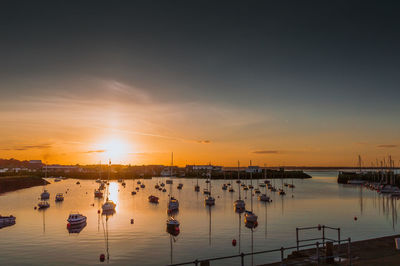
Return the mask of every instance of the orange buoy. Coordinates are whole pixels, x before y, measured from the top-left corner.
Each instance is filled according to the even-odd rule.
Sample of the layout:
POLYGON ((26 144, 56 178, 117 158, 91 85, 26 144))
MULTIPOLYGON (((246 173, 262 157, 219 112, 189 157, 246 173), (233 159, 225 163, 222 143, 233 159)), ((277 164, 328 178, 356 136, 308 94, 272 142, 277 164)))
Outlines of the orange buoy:
POLYGON ((100 211, 100 210, 98 210, 97 212, 99 215, 100 211))
POLYGON ((100 261, 103 262, 104 262, 105 258, 105 256, 106 255, 102 254, 100 256, 100 261))
POLYGON ((69 222, 67 225, 67 228, 70 228, 71 224, 69 222))
POLYGON ((35 205, 34 207, 35 211, 37 208, 35 205))
POLYGON ((318 225, 318 229, 320 232, 321 228, 321 225, 319 223, 318 225))
POLYGON ((237 243, 235 238, 234 240, 233 238, 232 242, 232 246, 236 246, 236 242, 237 243))
POLYGON ((131 219, 131 224, 135 223, 134 222, 134 219, 131 219))

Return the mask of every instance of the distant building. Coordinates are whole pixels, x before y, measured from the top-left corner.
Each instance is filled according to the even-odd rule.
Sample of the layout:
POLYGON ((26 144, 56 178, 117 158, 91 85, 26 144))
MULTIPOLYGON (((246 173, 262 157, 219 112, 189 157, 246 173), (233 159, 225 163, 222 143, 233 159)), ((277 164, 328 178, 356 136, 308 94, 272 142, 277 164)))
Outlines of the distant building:
POLYGON ((33 169, 37 170, 42 168, 43 164, 41 160, 30 160, 29 163, 28 169, 29 167, 29 169, 33 169))
POLYGON ((77 167, 78 166, 60 165, 46 165, 48 166, 43 166, 43 171, 47 169, 48 172, 62 172, 66 173, 76 171, 81 171, 81 168, 77 167))
POLYGON ((185 169, 186 173, 206 172, 210 171, 217 172, 222 172, 223 167, 222 166, 206 165, 186 165, 185 169))
POLYGON ((246 170, 247 173, 262 173, 262 169, 258 166, 248 166, 246 170))
POLYGON ((165 177, 170 176, 176 176, 178 171, 178 167, 174 166, 166 167, 162 170, 160 175, 165 177))

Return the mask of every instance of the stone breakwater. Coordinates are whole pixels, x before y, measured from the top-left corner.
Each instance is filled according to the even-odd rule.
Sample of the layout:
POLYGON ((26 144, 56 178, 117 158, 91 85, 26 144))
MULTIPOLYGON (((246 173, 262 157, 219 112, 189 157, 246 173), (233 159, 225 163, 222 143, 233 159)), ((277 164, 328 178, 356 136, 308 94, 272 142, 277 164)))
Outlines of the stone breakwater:
POLYGON ((40 177, 34 176, 2 176, 4 177, 0 177, 0 193, 10 192, 13 191, 21 189, 28 188, 36 186, 40 186, 44 184, 45 183, 49 184, 50 183, 46 181, 40 177))

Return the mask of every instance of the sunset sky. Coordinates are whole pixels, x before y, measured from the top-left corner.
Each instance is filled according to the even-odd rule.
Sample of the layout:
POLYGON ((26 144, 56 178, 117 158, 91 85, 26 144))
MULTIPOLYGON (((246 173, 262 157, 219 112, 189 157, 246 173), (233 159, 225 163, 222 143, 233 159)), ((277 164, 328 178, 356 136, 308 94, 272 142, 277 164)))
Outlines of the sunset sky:
POLYGON ((367 165, 391 153, 397 165, 400 161, 400 88, 400 39, 399 6, 386 6, 367 1, 354 2, 340 1, 298 1, 289 3, 285 1, 230 2, 210 1, 119 1, 81 1, 59 3, 27 1, 22 5, 16 1, 9 1, 0 7, 0 158, 39 159, 52 163, 73 164, 91 164, 111 158, 113 163, 136 164, 169 164, 171 151, 175 153, 175 165, 204 164, 235 165, 238 159, 246 165, 251 158, 253 164, 326 166, 355 165, 359 153, 367 165))

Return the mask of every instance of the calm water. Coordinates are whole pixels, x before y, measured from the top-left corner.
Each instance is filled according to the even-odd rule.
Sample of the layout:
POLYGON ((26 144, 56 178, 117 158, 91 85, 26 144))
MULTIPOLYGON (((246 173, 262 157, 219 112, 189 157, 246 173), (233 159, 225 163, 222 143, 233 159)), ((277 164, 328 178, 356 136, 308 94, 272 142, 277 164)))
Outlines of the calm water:
MULTIPOLYGON (((0 266, 13 264, 24 265, 100 264, 99 255, 106 252, 106 245, 103 228, 108 227, 110 264, 163 265, 170 263, 172 246, 172 259, 174 263, 202 258, 236 254, 240 251, 247 252, 251 251, 253 237, 253 251, 277 248, 295 245, 295 228, 299 226, 312 226, 323 224, 342 228, 342 238, 352 237, 353 241, 398 233, 399 229, 397 222, 397 201, 379 195, 375 192, 352 186, 340 185, 336 183, 337 172, 309 172, 314 178, 307 180, 293 180, 296 187, 293 192, 289 188, 285 197, 270 192, 273 202, 266 204, 254 200, 254 211, 259 217, 259 226, 253 231, 244 227, 242 216, 239 227, 239 215, 234 212, 233 203, 238 197, 237 186, 235 182, 235 194, 220 189, 224 180, 213 181, 213 194, 216 199, 216 205, 210 209, 204 206, 204 195, 194 192, 195 179, 186 179, 174 180, 173 193, 180 201, 180 211, 177 217, 181 224, 181 233, 173 240, 166 231, 167 207, 168 193, 155 191, 154 186, 158 179, 145 180, 146 188, 139 191, 137 195, 132 196, 133 185, 132 180, 126 180, 126 188, 116 181, 110 183, 110 196, 117 204, 117 212, 106 221, 106 217, 98 215, 97 211, 101 205, 101 201, 93 199, 93 190, 99 185, 92 180, 80 181, 82 185, 76 185, 76 180, 70 179, 48 185, 51 207, 44 211, 33 210, 43 188, 36 187, 0 195, 0 213, 4 215, 12 214, 17 217, 16 225, 0 229, 0 266), (88 217, 87 226, 78 234, 70 234, 66 227, 66 219, 71 211, 78 211, 88 217), (69 188, 63 203, 54 203, 54 197, 57 192, 64 192, 69 188), (150 204, 146 198, 151 194, 160 196, 160 203, 156 205, 150 204), (231 244, 233 239, 239 240, 240 229, 240 244, 235 247, 231 244), (181 191, 176 189, 177 182, 181 182, 185 185, 181 191), (129 223, 133 217, 134 224, 129 223), (359 217, 356 222, 354 216, 359 217)), ((279 260, 279 253, 254 256, 254 264, 279 260)), ((239 258, 215 263, 212 265, 239 265, 239 258)), ((247 192, 246 206, 250 209, 250 193, 247 192)), ((205 185, 204 180, 200 180, 201 192, 205 185)), ((245 262, 251 265, 249 257, 245 262)), ((282 183, 276 180, 277 185, 282 183)))

